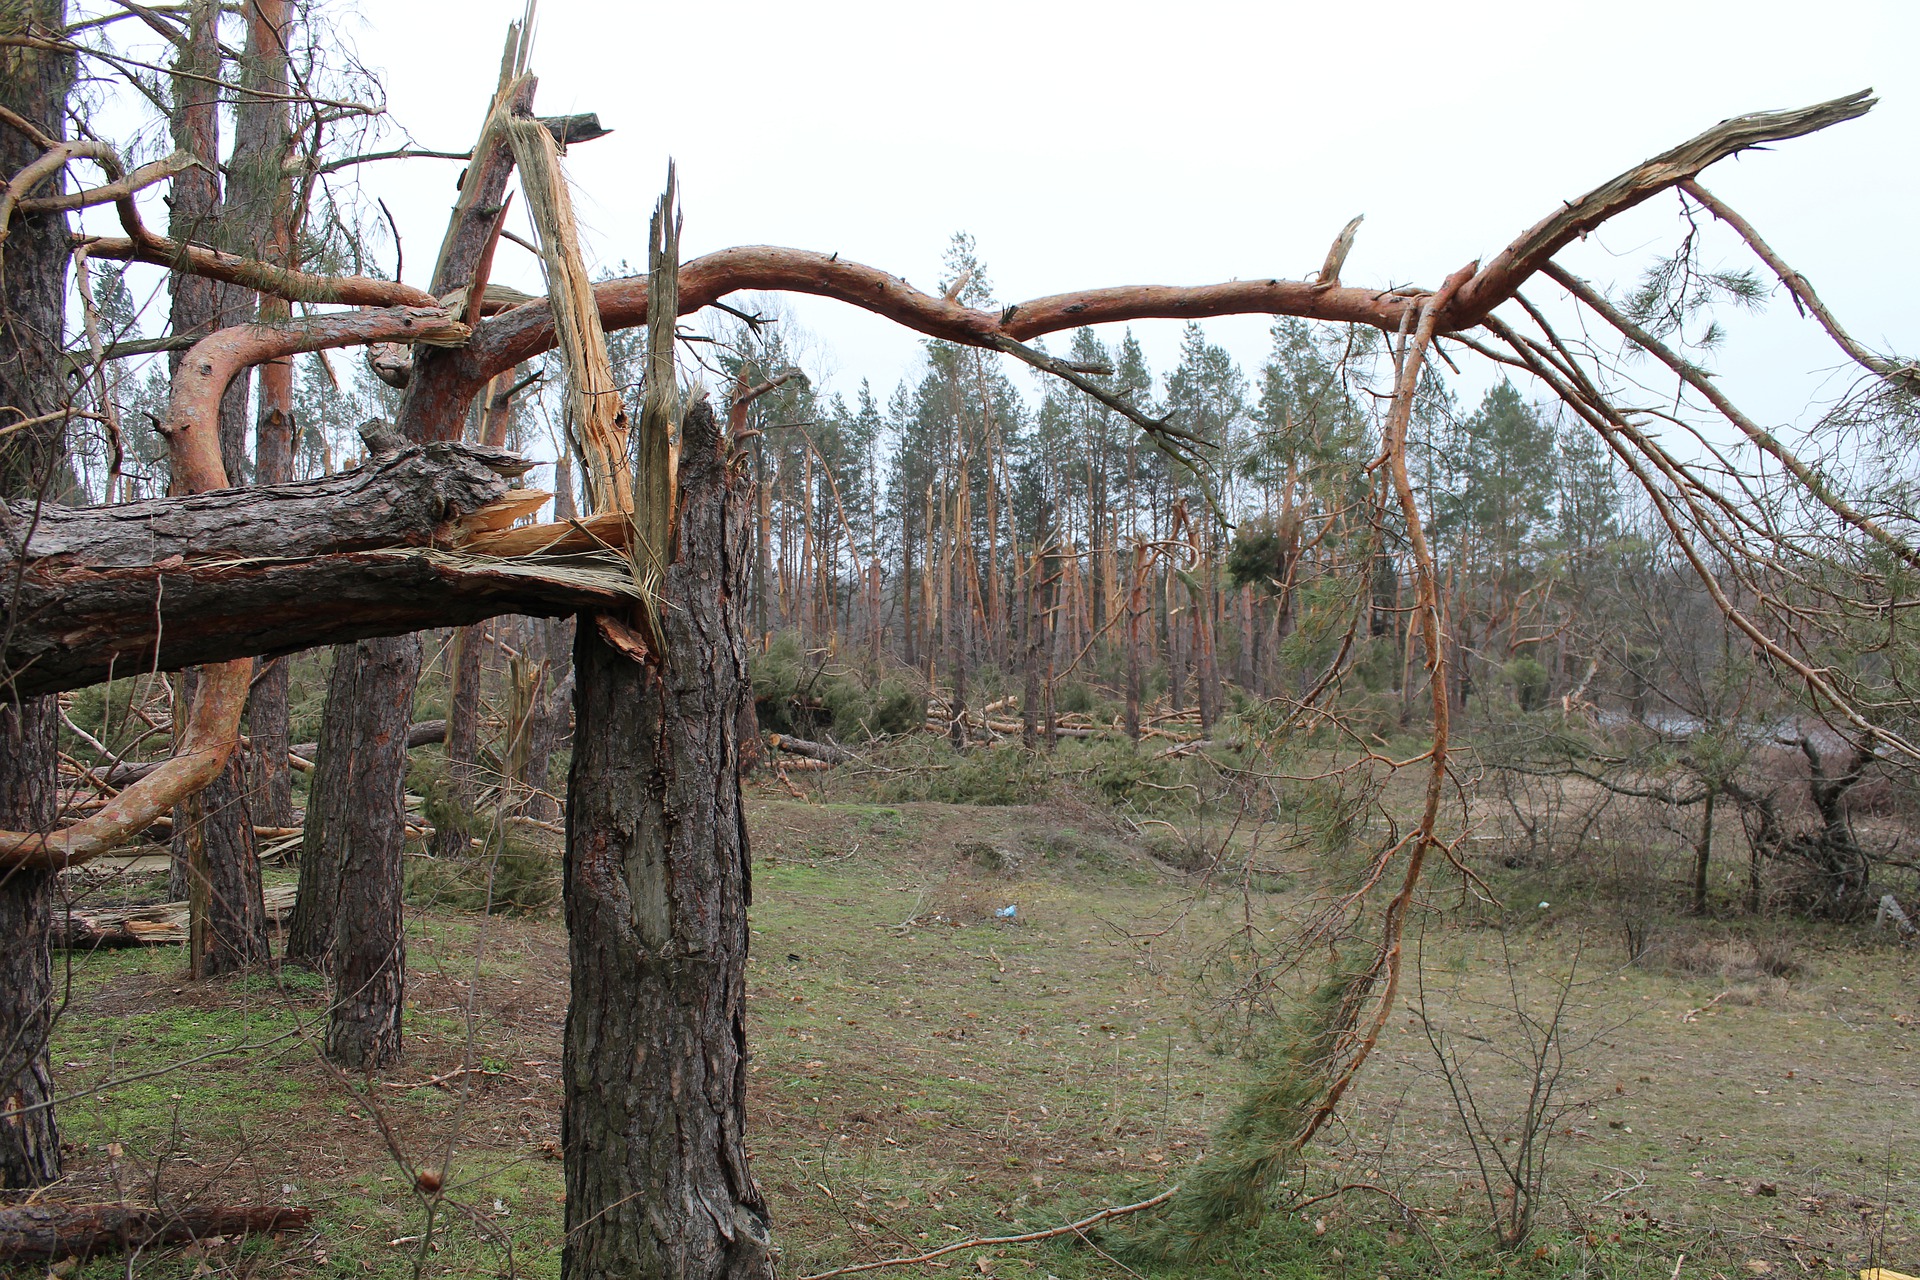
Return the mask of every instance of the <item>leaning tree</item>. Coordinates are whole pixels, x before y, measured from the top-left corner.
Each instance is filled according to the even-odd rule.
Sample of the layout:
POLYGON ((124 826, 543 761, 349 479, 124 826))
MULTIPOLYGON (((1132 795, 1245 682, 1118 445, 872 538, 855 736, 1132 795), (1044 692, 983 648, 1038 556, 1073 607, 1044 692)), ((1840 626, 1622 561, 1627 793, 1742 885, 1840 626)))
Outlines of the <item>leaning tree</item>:
MULTIPOLYGON (((61 506, 56 464, 33 455, 6 492, 6 731, 0 735, 5 893, 0 919, 10 978, 0 1010, 9 1134, 49 1134, 44 878, 107 852, 222 776, 236 748, 254 658, 324 645, 357 646, 339 741, 390 744, 404 724, 423 628, 473 623, 498 614, 577 615, 576 737, 567 806, 565 890, 573 979, 565 1037, 566 1275, 770 1276, 770 1221, 746 1157, 744 1009, 750 870, 739 777, 747 683, 741 613, 750 561, 741 420, 679 382, 675 322, 744 289, 838 298, 944 342, 1014 357, 1097 397, 1183 466, 1206 473, 1205 443, 1178 421, 1149 416, 1032 343, 1046 333, 1116 321, 1258 313, 1368 327, 1386 336, 1396 373, 1370 473, 1375 526, 1399 529, 1412 567, 1414 635, 1428 675, 1432 727, 1421 804, 1373 854, 1370 873, 1333 914, 1365 947, 1344 973, 1322 1077, 1284 1144, 1297 1150, 1331 1118, 1393 1010, 1405 922, 1426 866, 1456 857, 1440 822, 1449 784, 1449 638, 1421 496, 1408 470, 1408 433, 1423 372, 1447 344, 1528 373, 1585 422, 1632 476, 1727 618, 1763 660, 1866 751, 1920 760, 1901 723, 1909 704, 1900 681, 1824 661, 1822 629, 1860 613, 1862 575, 1920 568, 1911 522, 1859 505, 1622 306, 1554 260, 1573 241, 1649 198, 1674 190, 1734 228, 1867 375, 1866 396, 1912 397, 1916 372, 1851 340, 1807 284, 1698 179, 1717 160, 1863 115, 1869 95, 1731 119, 1566 203, 1485 262, 1468 263, 1434 286, 1377 290, 1343 282, 1351 225, 1308 278, 1088 289, 984 311, 833 254, 750 245, 680 263, 673 180, 654 215, 647 274, 595 283, 584 268, 559 157, 571 125, 538 119, 518 32, 468 165, 429 286, 304 271, 299 264, 150 230, 134 196, 167 173, 125 174, 112 154, 65 142, 31 93, 56 94, 78 43, 51 24, 5 34, 6 55, 42 69, 40 87, 9 74, 0 129, 11 179, 0 204, 9 317, 0 348, 8 440, 54 442, 73 410, 43 344, 59 327, 57 281, 67 252, 136 263, 302 305, 200 337, 181 357, 162 431, 172 461, 174 496, 92 508, 61 506), (398 343, 401 408, 361 468, 319 480, 234 489, 221 446, 222 401, 240 376, 298 352, 398 343), (201 669, 176 754, 85 818, 60 826, 23 779, 47 772, 45 697, 123 671, 201 669), (557 525, 522 522, 545 496, 511 487, 527 465, 501 450, 458 443, 471 405, 497 379, 558 348, 594 510, 557 525), (1656 361, 1766 461, 1775 486, 1763 512, 1749 489, 1661 443, 1603 343, 1569 341, 1524 289, 1546 280, 1587 325, 1656 361), (487 286, 512 176, 538 225, 549 296, 525 300, 487 286), (648 373, 639 421, 629 423, 608 364, 606 331, 645 325, 648 373), (1848 571, 1781 590, 1779 548, 1790 543, 1848 571), (63 211, 112 203, 123 235, 66 237, 63 211), (69 192, 56 177, 82 156, 109 165, 109 181, 69 192)), ((365 770, 359 810, 315 813, 348 851, 309 892, 333 894, 330 960, 341 993, 328 1043, 347 1060, 376 1063, 398 1050, 398 791, 373 775, 395 767, 349 751, 365 770)), ((1368 610, 1356 607, 1346 641, 1294 709, 1307 715, 1339 686, 1368 610)), ((328 785, 354 795, 351 769, 328 785)), ((49 1177, 41 1162, 12 1181, 49 1177)))

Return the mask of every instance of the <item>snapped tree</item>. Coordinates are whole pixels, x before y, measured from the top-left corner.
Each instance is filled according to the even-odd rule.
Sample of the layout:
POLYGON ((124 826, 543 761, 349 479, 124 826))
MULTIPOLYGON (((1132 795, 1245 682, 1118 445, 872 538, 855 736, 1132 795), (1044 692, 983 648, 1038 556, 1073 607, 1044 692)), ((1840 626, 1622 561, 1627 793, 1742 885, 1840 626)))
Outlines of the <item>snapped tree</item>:
MULTIPOLYGON (((1035 347, 1043 335, 1114 321, 1256 313, 1357 325, 1382 335, 1396 372, 1364 499, 1406 539, 1414 595, 1409 641, 1426 671, 1432 728, 1421 804, 1340 911, 1367 939, 1331 997, 1318 1078, 1277 1133, 1296 1151, 1331 1118, 1394 1008, 1407 914, 1426 865, 1452 855, 1438 822, 1448 784, 1453 642, 1407 438, 1428 359, 1443 339, 1529 372, 1581 418, 1639 483, 1681 546, 1734 555, 1763 574, 1765 529, 1709 477, 1647 436, 1587 355, 1569 347, 1518 291, 1545 273, 1591 315, 1665 361, 1661 341, 1552 261, 1574 239, 1660 192, 1687 185, 1718 159, 1861 116, 1868 95, 1729 120, 1562 206, 1485 263, 1469 263, 1433 287, 1377 291, 1340 280, 1355 228, 1345 228, 1313 278, 1086 290, 1003 306, 977 305, 965 265, 939 296, 837 255, 752 245, 681 263, 672 183, 655 216, 648 274, 592 283, 580 259, 553 127, 536 122, 523 33, 516 31, 427 291, 393 281, 306 272, 290 253, 247 252, 147 230, 125 184, 35 195, 78 154, 58 139, 58 103, 76 46, 54 5, 6 49, 43 79, 8 76, 5 284, 9 473, 5 661, 11 694, 0 750, 4 936, 7 1178, 30 1183, 53 1177, 44 888, 49 875, 104 853, 227 775, 256 658, 339 643, 302 889, 301 951, 330 964, 337 989, 329 1052, 370 1068, 400 1052, 399 787, 392 743, 404 743, 422 627, 468 624, 502 613, 577 614, 574 754, 567 811, 566 904, 574 977, 566 1034, 567 1275, 770 1276, 770 1223, 746 1157, 744 998, 750 865, 740 795, 750 523, 765 517, 740 419, 679 386, 675 322, 742 290, 792 291, 845 300, 964 351, 1008 355, 1075 386, 1196 477, 1206 475, 1213 410, 1239 394, 1196 337, 1175 416, 1150 414, 1120 378, 1035 347), (60 438, 72 410, 50 350, 67 254, 82 246, 91 259, 155 262, 196 287, 235 286, 277 301, 256 320, 207 332, 181 355, 164 430, 177 496, 126 505, 59 511, 60 438), (322 480, 233 489, 224 406, 244 373, 302 352, 373 343, 405 344, 405 398, 363 469, 322 480), (88 816, 61 827, 33 787, 51 768, 45 696, 126 669, 201 667, 177 754, 88 816), (515 526, 530 497, 505 489, 514 464, 494 449, 456 444, 471 405, 495 379, 558 347, 594 509, 584 521, 515 526), (487 280, 514 171, 539 225, 549 297, 496 302, 487 280), (647 326, 645 402, 633 423, 610 383, 606 331, 647 326), (61 210, 112 202, 126 235, 69 239, 61 210)), ((1764 658, 1872 751, 1920 755, 1862 688, 1813 662, 1786 614, 1730 598, 1699 551, 1691 562, 1726 615, 1764 658)), ((1853 545, 1920 567, 1907 534, 1856 508, 1674 356, 1674 370, 1792 476, 1799 499, 1853 545)), ((1195 583, 1185 649, 1205 715, 1218 708, 1213 583, 1195 583)), ((1345 642, 1295 705, 1309 712, 1334 684, 1370 614, 1371 570, 1345 642)), ((1137 636, 1142 576, 1137 564, 1126 592, 1105 592, 1098 609, 1137 636)), ((959 724, 966 669, 953 634, 918 639, 925 662, 952 661, 959 724)), ((902 567, 932 590, 970 590, 956 563, 916 565, 908 545, 902 567)), ((1181 535, 1187 550, 1217 536, 1202 483, 1181 535)), ((1848 346, 1876 380, 1910 391, 1911 369, 1848 346)), ((1036 553, 1027 610, 1043 611, 1053 569, 1036 553)))

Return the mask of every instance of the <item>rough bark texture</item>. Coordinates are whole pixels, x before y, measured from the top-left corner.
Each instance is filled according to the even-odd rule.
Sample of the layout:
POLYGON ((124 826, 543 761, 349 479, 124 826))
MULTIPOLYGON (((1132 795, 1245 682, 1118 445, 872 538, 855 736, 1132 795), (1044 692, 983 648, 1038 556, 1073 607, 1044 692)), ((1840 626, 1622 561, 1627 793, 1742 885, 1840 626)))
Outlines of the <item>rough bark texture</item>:
MULTIPOLYGON (((63 213, 17 215, 11 222, 0 286, 0 428, 0 495, 29 502, 59 495, 65 487, 64 423, 57 417, 25 429, 10 429, 15 421, 55 413, 65 400, 61 361, 69 230, 63 213)), ((43 870, 0 871, 0 1188, 34 1188, 59 1178, 60 1156, 47 1049, 56 1000, 50 965, 48 930, 55 876, 43 870)), ((52 698, 26 698, 10 687, 0 692, 0 827, 43 832, 57 824, 57 708, 52 698)), ((56 138, 63 136, 63 110, 74 73, 73 60, 34 48, 0 47, 0 103, 56 138)), ((0 34, 57 34, 66 21, 64 0, 33 0, 0 8, 0 34)), ((38 157, 38 147, 18 130, 0 127, 0 173, 10 177, 38 157)), ((4 537, 15 537, 22 525, 11 511, 4 522, 4 537)))
POLYGON ((566 1277, 768 1277, 772 1275, 767 1210, 749 1169, 743 1133, 746 1086, 745 1005, 749 861, 737 770, 739 709, 749 694, 740 612, 745 590, 747 492, 730 486, 711 413, 703 403, 687 415, 675 554, 662 586, 664 651, 641 663, 610 641, 593 619, 582 619, 576 644, 576 732, 568 818, 566 888, 573 984, 565 1040, 566 1277))
POLYGON ((309 481, 81 509, 35 508, 29 500, 8 504, 0 540, 0 576, 21 581, 18 592, 0 605, 10 620, 3 657, 23 694, 78 687, 130 669, 171 668, 235 657, 271 654, 506 612, 544 613, 620 605, 623 588, 565 575, 593 540, 579 538, 503 565, 481 556, 438 552, 436 545, 484 551, 492 544, 466 530, 512 508, 507 480, 527 467, 516 455, 478 446, 436 444, 400 450, 353 471, 309 481), (559 570, 559 578, 532 572, 542 567, 559 570))
POLYGON ((256 679, 249 700, 247 718, 251 748, 248 759, 252 791, 249 804, 257 824, 267 826, 293 826, 291 771, 287 759, 290 746, 289 663, 284 659, 267 660, 256 679))
POLYGON ((299 868, 298 896, 282 948, 285 960, 323 970, 330 967, 341 880, 342 834, 346 829, 351 792, 346 780, 353 767, 354 694, 358 676, 355 644, 336 648, 331 671, 304 825, 299 868))
POLYGON ((254 840, 243 754, 238 752, 215 780, 176 808, 174 839, 187 842, 187 900, 190 905, 189 975, 201 979, 246 969, 269 959, 260 865, 254 840))
MULTIPOLYGON (((52 1103, 54 1095, 47 1050, 57 999, 51 972, 49 929, 55 872, 19 869, 0 873, 0 1188, 28 1188, 44 1185, 60 1176, 59 1137, 52 1103)), ((49 830, 57 821, 55 753, 58 716, 54 698, 40 698, 13 705, 0 704, 0 822, 13 829, 49 830)))
MULTIPOLYGON (((352 675, 350 741, 331 775, 345 787, 329 787, 330 796, 349 798, 327 818, 327 838, 338 847, 338 897, 332 949, 333 999, 326 1041, 327 1055, 345 1067, 371 1071, 394 1061, 401 1053, 401 1013, 405 960, 401 905, 404 837, 404 782, 411 702, 421 660, 420 638, 415 634, 359 642, 356 655, 340 654, 352 675)), ((332 691, 346 691, 338 681, 332 691)))

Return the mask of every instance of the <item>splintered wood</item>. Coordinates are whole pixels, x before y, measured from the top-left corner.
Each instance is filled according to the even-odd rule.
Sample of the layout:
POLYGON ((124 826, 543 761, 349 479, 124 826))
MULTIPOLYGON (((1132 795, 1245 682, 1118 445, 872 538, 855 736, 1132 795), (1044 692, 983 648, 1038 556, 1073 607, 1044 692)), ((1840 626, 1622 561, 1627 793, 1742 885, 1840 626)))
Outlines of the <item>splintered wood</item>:
POLYGON ((634 504, 628 458, 629 426, 619 388, 615 382, 599 310, 580 249, 570 193, 553 136, 541 122, 531 117, 512 117, 504 125, 519 168, 521 185, 538 232, 554 317, 557 342, 568 370, 568 402, 587 461, 592 502, 599 513, 632 511, 634 504))

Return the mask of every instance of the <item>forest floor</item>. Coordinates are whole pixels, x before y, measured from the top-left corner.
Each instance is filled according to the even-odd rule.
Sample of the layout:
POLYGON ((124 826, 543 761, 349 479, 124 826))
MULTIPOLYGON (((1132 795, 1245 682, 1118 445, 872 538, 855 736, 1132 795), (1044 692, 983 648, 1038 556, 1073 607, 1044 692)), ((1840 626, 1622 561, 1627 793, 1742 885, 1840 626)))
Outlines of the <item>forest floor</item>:
MULTIPOLYGON (((1920 1132, 1920 956, 1852 934, 1789 928, 1758 949, 1737 923, 1690 925, 1665 964, 1626 966, 1611 924, 1552 903, 1569 888, 1505 870, 1495 882, 1513 909, 1504 930, 1440 892, 1423 928, 1425 993, 1412 983, 1339 1133, 1309 1175, 1309 1192, 1348 1181, 1378 1186, 1271 1219, 1251 1240, 1202 1242, 1197 1262, 1158 1266, 1127 1250, 1123 1231, 967 1252, 886 1274, 1060 1277, 1163 1275, 1386 1277, 1419 1275, 1674 1276, 1832 1275, 1875 1263, 1916 1270, 1920 1243, 1909 1155, 1920 1132), (1416 1009, 1447 1030, 1490 1121, 1512 1115, 1531 1071, 1496 1056, 1515 1045, 1514 1004, 1541 1017, 1579 956, 1561 1024, 1567 1054, 1538 1230, 1522 1251, 1489 1248, 1486 1195, 1416 1009)), ((809 803, 763 788, 751 797, 756 871, 750 997, 752 1147, 789 1278, 983 1237, 1042 1230, 1173 1186, 1236 1099, 1249 1067, 1234 1052, 1233 1010, 1202 998, 1253 937, 1299 917, 1302 893, 1201 885, 1156 861, 1102 808, 809 803)), ((262 1201, 313 1206, 310 1235, 98 1260, 65 1276, 557 1276, 561 1233, 560 1058, 568 973, 564 932, 555 912, 519 918, 411 910, 406 1063, 370 1081, 331 1073, 316 1053, 323 998, 316 978, 294 970, 188 984, 176 947, 75 955, 54 1054, 70 1175, 52 1199, 196 1203, 262 1201), (418 1169, 444 1170, 445 1196, 435 1207, 412 1189, 418 1169)))

